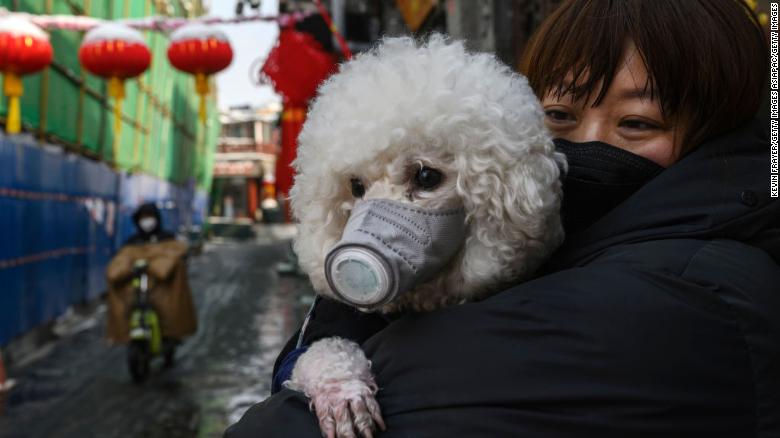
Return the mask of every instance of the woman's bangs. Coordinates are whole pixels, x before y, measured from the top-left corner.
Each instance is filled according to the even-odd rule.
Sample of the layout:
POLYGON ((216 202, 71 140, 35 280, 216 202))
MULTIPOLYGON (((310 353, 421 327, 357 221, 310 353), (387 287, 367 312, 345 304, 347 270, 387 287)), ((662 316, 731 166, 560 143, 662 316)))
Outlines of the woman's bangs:
POLYGON ((588 1, 561 8, 542 26, 529 45, 524 58, 523 73, 528 76, 532 87, 540 98, 544 98, 544 94, 551 93, 558 98, 569 96, 575 101, 588 100, 595 95, 594 107, 601 102, 613 80, 618 69, 627 43, 632 37, 628 30, 625 9, 608 3, 588 1))

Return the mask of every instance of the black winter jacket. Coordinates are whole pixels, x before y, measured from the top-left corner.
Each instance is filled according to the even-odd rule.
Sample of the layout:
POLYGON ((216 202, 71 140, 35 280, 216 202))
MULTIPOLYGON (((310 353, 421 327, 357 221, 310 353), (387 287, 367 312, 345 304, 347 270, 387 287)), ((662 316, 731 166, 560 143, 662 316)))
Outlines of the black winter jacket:
MULTIPOLYGON (((538 277, 479 302, 397 318, 362 343, 381 388, 377 396, 389 430, 379 437, 729 437, 780 437, 780 202, 770 197, 770 159, 765 127, 755 123, 703 145, 669 168, 579 235, 571 236, 538 277)), ((286 389, 250 409, 226 434, 227 438, 320 437, 316 419, 302 395, 286 389)), ((318 336, 327 335, 329 321, 320 314, 323 330, 312 330, 318 336)), ((369 337, 358 330, 353 338, 369 337)))

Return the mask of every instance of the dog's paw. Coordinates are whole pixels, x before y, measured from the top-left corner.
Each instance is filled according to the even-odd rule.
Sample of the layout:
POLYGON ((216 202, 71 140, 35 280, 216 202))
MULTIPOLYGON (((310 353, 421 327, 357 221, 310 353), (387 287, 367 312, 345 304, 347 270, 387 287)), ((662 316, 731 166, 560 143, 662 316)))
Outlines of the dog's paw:
POLYGON ((384 432, 385 428, 379 405, 374 397, 377 389, 375 384, 356 379, 329 382, 320 386, 314 393, 309 394, 311 399, 310 408, 315 411, 318 419, 323 436, 329 438, 373 438, 373 434, 378 428, 384 432))
POLYGON ((377 391, 377 386, 371 371, 371 364, 357 343, 342 338, 332 337, 316 341, 299 358, 293 370, 290 381, 285 382, 285 386, 291 389, 301 391, 310 399, 310 408, 316 413, 323 436, 330 438, 372 438, 377 427, 384 431, 385 426, 378 403, 374 397, 377 391))

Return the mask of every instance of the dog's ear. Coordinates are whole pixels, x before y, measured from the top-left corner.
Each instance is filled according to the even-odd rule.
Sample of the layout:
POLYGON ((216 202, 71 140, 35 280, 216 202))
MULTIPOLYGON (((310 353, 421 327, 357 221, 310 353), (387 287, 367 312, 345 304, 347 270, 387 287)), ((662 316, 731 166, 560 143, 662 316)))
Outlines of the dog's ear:
POLYGON ((457 188, 466 208, 469 231, 461 266, 466 282, 487 287, 530 275, 541 263, 562 241, 563 233, 560 217, 561 187, 559 176, 566 165, 563 155, 555 152, 551 141, 546 135, 533 139, 524 139, 520 145, 509 142, 482 146, 466 160, 459 160, 457 188))

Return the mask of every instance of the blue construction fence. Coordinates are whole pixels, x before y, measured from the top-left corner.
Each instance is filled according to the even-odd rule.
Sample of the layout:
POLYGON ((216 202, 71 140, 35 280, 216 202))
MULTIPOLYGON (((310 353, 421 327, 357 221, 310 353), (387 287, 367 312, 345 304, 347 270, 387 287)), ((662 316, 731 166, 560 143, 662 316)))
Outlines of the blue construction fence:
POLYGON ((106 290, 105 268, 112 256, 135 230, 131 217, 136 207, 145 202, 156 202, 162 213, 164 228, 177 233, 194 225, 202 225, 206 213, 207 195, 192 183, 185 186, 175 185, 147 175, 129 174, 112 169, 104 163, 66 152, 57 146, 38 143, 30 136, 0 137, 0 346, 6 345, 13 338, 62 314, 70 305, 95 299, 106 290))

